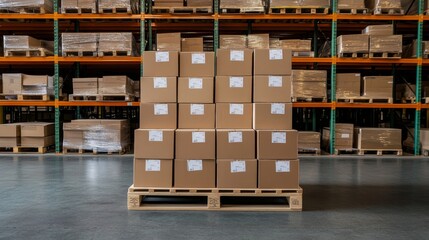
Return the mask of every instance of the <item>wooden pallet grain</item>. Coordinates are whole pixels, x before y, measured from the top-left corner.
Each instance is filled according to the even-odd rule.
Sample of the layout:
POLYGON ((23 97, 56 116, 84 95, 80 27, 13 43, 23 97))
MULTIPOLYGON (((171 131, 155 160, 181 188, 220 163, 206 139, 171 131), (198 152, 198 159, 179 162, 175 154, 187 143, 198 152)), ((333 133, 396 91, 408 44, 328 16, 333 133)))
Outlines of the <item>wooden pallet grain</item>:
POLYGON ((353 15, 362 14, 362 15, 369 14, 369 10, 366 8, 340 8, 342 9, 337 9, 337 13, 340 14, 349 14, 353 15))
POLYGON ((53 97, 53 96, 46 94, 20 94, 18 95, 17 96, 17 100, 20 101, 48 101, 54 98, 53 97))
POLYGON ((80 154, 92 154, 96 155, 101 154, 106 154, 111 155, 115 154, 122 155, 130 151, 130 146, 126 146, 124 147, 123 147, 119 150, 110 150, 104 149, 90 148, 92 149, 84 148, 73 148, 63 147, 63 154, 71 154, 75 153, 80 154))
POLYGON ((373 14, 376 15, 404 15, 405 12, 404 9, 400 8, 377 8, 373 9, 373 14))
POLYGON ((360 97, 337 97, 336 101, 340 103, 342 102, 345 103, 391 103, 389 104, 393 103, 393 98, 381 97, 367 97, 364 96, 360 97))
POLYGON ((96 12, 96 8, 87 8, 76 7, 72 8, 61 8, 61 13, 64 14, 95 14, 96 12))
POLYGON ((98 56, 98 52, 96 51, 75 51, 63 50, 62 53, 63 57, 72 57, 70 56, 77 57, 75 56, 80 57, 90 56, 94 57, 98 56))
POLYGON ((369 56, 368 52, 362 53, 364 52, 340 52, 337 54, 338 58, 368 58, 369 56))
POLYGON ((357 152, 358 155, 361 156, 365 155, 372 154, 376 153, 377 156, 380 156, 388 154, 394 154, 398 156, 402 156, 403 154, 403 150, 401 149, 358 149, 357 152))
POLYGON ((53 52, 47 49, 43 48, 34 48, 30 49, 4 49, 5 57, 28 57, 41 56, 39 57, 53 56, 53 52))
POLYGON ((327 102, 327 98, 325 97, 292 97, 292 102, 327 102))
POLYGON ((314 56, 314 51, 293 51, 292 54, 293 57, 314 57, 315 55, 314 56))
POLYGON ((212 6, 187 6, 173 7, 155 6, 151 8, 154 13, 158 13, 181 14, 208 14, 213 13, 213 9, 212 6))
POLYGON ((329 8, 323 7, 293 7, 295 6, 290 7, 286 6, 288 7, 270 7, 269 10, 269 14, 328 14, 329 12, 329 8))
POLYGON ((129 51, 115 51, 117 50, 111 51, 100 51, 99 49, 98 54, 99 57, 110 56, 116 56, 114 57, 121 56, 133 56, 133 52, 131 50, 129 51))
POLYGON ((16 146, 17 147, 13 147, 13 153, 38 153, 43 154, 47 152, 48 151, 48 147, 41 146, 37 147, 32 147, 16 146))
POLYGON ((74 94, 70 94, 69 97, 69 101, 99 101, 98 94, 94 95, 84 95, 74 94))
POLYGON ((220 8, 220 12, 226 14, 248 14, 250 13, 261 14, 265 13, 265 8, 263 7, 229 7, 225 6, 220 8))
POLYGON ((298 153, 301 154, 310 154, 319 155, 321 154, 321 150, 320 148, 316 149, 300 148, 298 148, 298 153))
POLYGON ((353 148, 335 148, 334 151, 334 155, 341 155, 342 153, 349 154, 357 153, 357 149, 353 148))
POLYGON ((402 55, 402 53, 394 52, 370 52, 369 54, 369 58, 373 58, 388 59, 400 59, 402 55))
POLYGON ((113 8, 99 7, 99 13, 104 14, 108 13, 113 14, 124 13, 128 14, 132 14, 132 12, 131 7, 115 8, 113 8))

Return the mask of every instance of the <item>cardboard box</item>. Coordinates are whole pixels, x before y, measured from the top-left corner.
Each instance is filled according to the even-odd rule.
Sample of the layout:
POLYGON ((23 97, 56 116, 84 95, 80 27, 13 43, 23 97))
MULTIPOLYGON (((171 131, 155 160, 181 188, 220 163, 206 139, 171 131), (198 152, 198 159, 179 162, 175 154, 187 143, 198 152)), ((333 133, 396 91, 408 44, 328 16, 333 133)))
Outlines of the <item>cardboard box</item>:
POLYGON ((281 48, 290 49, 293 53, 296 52, 311 52, 312 46, 312 41, 310 40, 292 39, 288 39, 284 40, 279 40, 281 45, 281 48))
POLYGON ((84 131, 80 130, 64 130, 63 133, 63 148, 78 149, 83 149, 84 143, 84 131))
POLYGON ((20 137, 21 135, 21 127, 19 123, 12 123, 10 124, 0 124, 0 137, 3 138, 13 138, 20 137))
POLYGON ((363 96, 371 97, 386 98, 392 98, 393 90, 393 76, 367 76, 363 78, 363 96))
POLYGON ((210 129, 215 128, 215 104, 179 104, 179 110, 178 125, 180 129, 210 129))
POLYGON ((175 51, 180 52, 181 50, 181 33, 179 32, 177 33, 159 33, 156 35, 157 41, 157 51, 175 51))
POLYGON ((402 129, 384 128, 355 128, 354 133, 354 147, 358 149, 367 150, 398 150, 402 149, 402 129))
POLYGON ((134 152, 135 158, 158 159, 174 159, 175 129, 135 129, 134 152))
POLYGON ((67 52, 82 52, 80 51, 91 52, 97 54, 98 40, 99 33, 77 32, 64 32, 61 34, 62 48, 62 55, 65 56, 67 55, 67 52))
POLYGON ((255 103, 280 102, 291 102, 291 95, 292 91, 291 76, 254 76, 253 99, 255 103))
POLYGON ((187 6, 189 6, 196 7, 194 6, 201 7, 211 7, 213 4, 213 0, 187 0, 187 6))
POLYGON ((134 187, 150 187, 169 188, 173 186, 173 159, 150 159, 134 158, 134 179, 133 181, 134 187))
POLYGON ((140 92, 141 90, 140 98, 141 103, 173 103, 177 102, 177 77, 141 77, 141 85, 140 92))
MULTIPOLYGON (((394 33, 394 31, 393 24, 388 24, 386 25, 370 25, 366 27, 366 28, 362 30, 362 34, 367 35, 377 35, 382 36, 393 35, 394 33)), ((387 0, 386 2, 388 2, 387 0)))
POLYGON ((253 117, 252 113, 253 111, 251 103, 216 103, 216 128, 225 129, 252 129, 252 117, 253 117))
POLYGON ((217 135, 216 139, 217 145, 217 155, 216 155, 218 159, 255 159, 255 133, 253 129, 217 129, 216 131, 217 135))
POLYGON ((291 50, 283 49, 254 49, 254 75, 290 75, 292 71, 292 67, 291 62, 292 54, 291 50))
POLYGON ((3 38, 4 48, 5 50, 10 49, 30 49, 41 48, 42 44, 40 40, 34 38, 29 36, 19 35, 4 35, 3 38))
POLYGON ((41 137, 21 137, 21 147, 46 147, 51 146, 55 144, 55 136, 53 135, 49 136, 41 137))
POLYGON ((337 74, 336 91, 336 97, 338 98, 342 98, 359 97, 360 95, 360 89, 361 77, 360 73, 339 73, 337 74))
POLYGON ((262 189, 295 189, 299 188, 299 160, 259 160, 258 163, 259 172, 258 179, 258 187, 262 189))
POLYGON ((179 188, 214 188, 216 185, 216 164, 214 159, 202 159, 198 160, 178 159, 174 159, 174 187, 179 188))
POLYGON ((277 159, 290 160, 298 158, 298 132, 295 130, 257 130, 257 159, 277 159))
POLYGON ((384 52, 393 53, 402 53, 402 47, 403 36, 401 35, 380 36, 372 36, 374 35, 370 36, 370 43, 369 52, 372 53, 386 53, 384 52))
POLYGON ((327 85, 326 81, 322 82, 304 81, 293 81, 292 84, 292 97, 293 101, 297 101, 298 98, 306 98, 304 99, 319 98, 326 99, 327 97, 327 85))
POLYGON ((215 146, 216 145, 215 138, 215 129, 176 129, 176 149, 175 147, 176 154, 176 158, 183 159, 216 159, 215 146))
POLYGON ((255 159, 236 160, 232 159, 217 159, 217 188, 257 188, 257 160, 255 159))
POLYGON ((73 94, 80 95, 89 95, 94 94, 94 95, 98 94, 98 78, 74 78, 72 79, 73 87, 73 94))
POLYGON ((253 103, 253 129, 258 130, 287 130, 292 129, 292 103, 253 103))
POLYGON ((247 37, 247 47, 251 49, 268 49, 269 47, 269 34, 249 34, 247 37))
POLYGON ((214 77, 214 68, 215 64, 214 59, 214 52, 180 52, 180 77, 214 77))
POLYGON ((247 36, 245 35, 220 35, 219 38, 219 43, 220 49, 237 49, 245 47, 247 47, 247 36))
POLYGON ((98 55, 103 57, 105 53, 113 55, 115 51, 121 52, 125 52, 126 56, 133 56, 137 55, 137 48, 135 40, 132 32, 99 32, 98 47, 98 55))
POLYGON ((22 77, 22 85, 25 86, 48 86, 49 78, 51 78, 47 75, 29 75, 23 74, 22 77))
POLYGON ((24 137, 44 137, 52 135, 54 135, 54 124, 52 123, 34 122, 28 123, 20 123, 21 127, 21 136, 24 137))
POLYGON ((6 94, 21 94, 22 90, 22 74, 3 73, 2 76, 2 81, 3 93, 6 94))
POLYGON ((253 51, 250 49, 240 49, 217 49, 217 76, 252 76, 252 69, 253 51))
POLYGON ((178 81, 178 103, 214 103, 214 81, 213 77, 180 77, 178 81))
POLYGON ((228 103, 232 102, 241 103, 252 103, 252 76, 216 76, 215 98, 215 103, 228 103))
POLYGON ((21 144, 21 138, 19 137, 0 137, 0 147, 3 148, 11 148, 22 145, 21 144))
POLYGON ((337 49, 338 53, 368 53, 369 51, 369 36, 367 35, 357 34, 353 34, 351 35, 342 35, 338 37, 337 38, 337 49))
POLYGON ((151 129, 177 129, 177 103, 140 103, 140 128, 151 129))
POLYGON ((298 134, 298 148, 301 150, 320 150, 321 146, 321 136, 320 132, 304 131, 299 131, 298 134))
POLYGON ((100 78, 98 82, 99 86, 98 92, 101 94, 132 94, 133 92, 133 81, 129 78, 126 76, 103 76, 103 78, 100 78))
MULTIPOLYGON (((338 150, 347 149, 352 149, 353 145, 353 129, 354 125, 353 124, 343 123, 336 123, 335 126, 335 149, 340 149, 338 150)), ((323 127, 322 138, 322 142, 325 147, 326 148, 330 146, 330 128, 326 127, 324 129, 323 127)))
POLYGON ((177 51, 144 51, 143 54, 144 63, 143 64, 144 69, 143 74, 144 77, 177 77, 179 73, 179 55, 177 51))
MULTIPOLYGON (((181 51, 184 52, 203 52, 204 50, 204 42, 202 37, 198 38, 182 38, 181 41, 181 51)), ((188 3, 189 5, 189 2, 188 3)))
POLYGON ((156 0, 153 2, 154 6, 160 7, 164 6, 165 7, 179 7, 184 6, 184 1, 182 0, 156 0))

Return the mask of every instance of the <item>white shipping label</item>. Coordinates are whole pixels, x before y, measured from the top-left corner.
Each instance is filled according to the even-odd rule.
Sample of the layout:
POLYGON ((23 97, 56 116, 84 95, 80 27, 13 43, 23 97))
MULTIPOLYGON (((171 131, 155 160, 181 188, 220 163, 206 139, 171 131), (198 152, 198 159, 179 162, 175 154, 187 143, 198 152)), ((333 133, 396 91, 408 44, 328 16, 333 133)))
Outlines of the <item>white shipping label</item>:
POLYGON ((282 87, 283 83, 282 85, 283 81, 281 80, 283 80, 282 76, 269 76, 268 87, 280 87, 278 88, 282 87))
POLYGON ((156 52, 155 56, 156 58, 156 62, 169 62, 169 52, 156 52))
POLYGON ((341 138, 350 138, 350 134, 341 134, 341 138))
POLYGON ((163 140, 163 132, 158 130, 150 130, 149 133, 149 141, 152 142, 162 142, 163 140))
POLYGON ((228 135, 228 139, 229 143, 239 143, 243 142, 243 139, 242 132, 229 132, 228 135))
POLYGON ((190 114, 193 115, 204 115, 204 104, 191 104, 190 107, 190 114))
POLYGON ((276 166, 276 172, 290 172, 290 161, 277 161, 275 162, 276 166))
POLYGON ((188 86, 189 84, 189 89, 202 89, 203 87, 203 79, 201 78, 189 78, 188 86))
POLYGON ((229 80, 229 84, 230 88, 243 88, 244 86, 244 78, 242 77, 230 77, 229 80))
POLYGON ((240 50, 231 50, 230 53, 230 61, 244 61, 244 51, 240 50))
POLYGON ((284 115, 285 113, 285 104, 281 103, 272 103, 271 106, 271 114, 276 115, 284 115))
POLYGON ((244 113, 244 105, 242 104, 230 104, 229 114, 230 113, 232 115, 243 115, 244 113))
POLYGON ((279 143, 283 144, 286 143, 286 132, 272 132, 272 143, 279 143))
POLYGON ((168 86, 167 82, 167 78, 165 77, 155 77, 153 80, 153 84, 155 89, 162 88, 167 88, 168 86))
POLYGON ((205 58, 205 54, 203 53, 193 53, 192 56, 192 60, 191 58, 192 64, 204 64, 206 63, 205 58))
POLYGON ((283 50, 281 49, 270 49, 269 52, 269 60, 282 60, 283 58, 283 50))
POLYGON ((232 161, 231 164, 231 173, 233 173, 246 172, 246 163, 245 161, 237 160, 236 161, 232 161))
POLYGON ((192 132, 192 143, 205 143, 205 132, 192 132))
POLYGON ((156 172, 161 170, 161 161, 159 160, 146 160, 145 169, 146 172, 156 172))
POLYGON ((203 165, 202 160, 187 160, 187 168, 188 172, 197 171, 202 171, 203 169, 203 165))
POLYGON ((154 107, 154 115, 168 115, 168 104, 155 104, 154 107))

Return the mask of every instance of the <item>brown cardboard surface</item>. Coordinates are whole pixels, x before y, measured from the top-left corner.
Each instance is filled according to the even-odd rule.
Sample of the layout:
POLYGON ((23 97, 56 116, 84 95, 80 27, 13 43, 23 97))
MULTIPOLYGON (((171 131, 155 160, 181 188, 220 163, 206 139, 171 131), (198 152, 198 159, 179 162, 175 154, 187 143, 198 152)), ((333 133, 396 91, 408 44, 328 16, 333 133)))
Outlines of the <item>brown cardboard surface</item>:
POLYGON ((2 81, 3 93, 6 94, 21 94, 22 90, 22 74, 17 74, 3 73, 2 76, 2 81))
POLYGON ((215 104, 178 104, 179 111, 178 124, 178 128, 183 129, 210 129, 215 128, 215 104))
POLYGON ((283 49, 254 49, 254 75, 291 75, 292 69, 291 61, 292 55, 291 50, 283 49))
POLYGON ((134 158, 134 187, 164 187, 168 188, 173 186, 173 159, 150 159, 134 158))
POLYGON ((49 76, 45 75, 29 75, 23 74, 22 77, 22 85, 25 86, 47 86, 48 84, 48 80, 49 76))
POLYGON ((103 78, 100 78, 98 82, 99 87, 98 92, 101 94, 132 94, 133 92, 133 81, 129 78, 128 77, 123 75, 124 76, 103 76, 103 78))
POLYGON ((252 117, 253 117, 252 113, 253 111, 251 103, 216 103, 216 128, 225 129, 252 129, 252 117))
POLYGON ((284 161, 278 160, 259 160, 258 163, 259 168, 258 181, 258 187, 265 189, 295 189, 299 188, 299 160, 288 160, 284 161), (289 165, 289 170, 286 166, 289 165))
POLYGON ((20 137, 21 135, 21 129, 20 125, 16 123, 11 123, 13 124, 0 124, 0 137, 3 138, 11 138, 20 137))
POLYGON ((140 103, 140 128, 153 129, 151 128, 158 129, 173 129, 177 128, 177 103, 140 103))
POLYGON ((217 188, 257 188, 257 159, 234 160, 236 159, 217 159, 217 188))
POLYGON ((178 103, 214 103, 214 81, 213 77, 180 77, 178 81, 178 103))
POLYGON ((19 137, 0 137, 0 147, 3 148, 12 148, 18 146, 20 146, 21 142, 21 138, 19 137))
POLYGON ((214 52, 180 52, 180 77, 214 77, 214 52))
POLYGON ((320 142, 321 136, 320 132, 304 131, 299 131, 298 134, 298 148, 302 149, 306 149, 310 150, 315 149, 320 149, 321 147, 320 142))
POLYGON ((21 136, 24 137, 43 137, 47 136, 54 135, 54 125, 53 123, 33 122, 29 122, 27 123, 20 123, 21 127, 21 136))
POLYGON ((175 154, 176 158, 185 159, 215 159, 216 155, 215 148, 216 148, 215 133, 215 129, 176 129, 176 135, 175 154))
POLYGON ((296 159, 298 158, 298 134, 296 130, 283 130, 285 131, 277 130, 272 131, 270 130, 257 130, 257 159, 281 159, 285 160, 296 159), (286 137, 284 140, 284 136, 286 137))
MULTIPOLYGON (((336 123, 335 126, 335 148, 338 149, 351 149, 353 146, 354 132, 353 128, 354 126, 353 124, 341 123, 336 123)), ((323 143, 325 146, 329 146, 330 134, 330 130, 328 127, 324 127, 326 128, 323 128, 322 137, 323 143)))
POLYGON ((360 95, 360 91, 361 77, 360 73, 338 73, 337 76, 336 89, 337 93, 336 91, 337 98, 341 98, 341 97, 345 98, 350 97, 359 97, 360 95))
POLYGON ((50 146, 55 144, 55 136, 53 135, 49 136, 41 137, 21 137, 21 147, 45 147, 50 146))
POLYGON ((378 150, 389 149, 393 150, 398 149, 402 149, 402 129, 384 128, 355 128, 354 133, 354 137, 355 141, 354 146, 359 149, 366 149, 370 150, 371 149, 378 150))
POLYGON ((72 79, 73 87, 73 94, 98 94, 98 78, 74 78, 72 79))
POLYGON ((181 50, 181 33, 179 32, 177 33, 159 33, 156 35, 157 41, 157 51, 176 51, 180 52, 181 50))
POLYGON ((249 49, 245 49, 217 49, 217 76, 252 76, 252 72, 253 50, 249 49))
POLYGON ((163 51, 159 52, 153 51, 145 51, 143 54, 144 63, 143 65, 144 69, 143 74, 144 77, 177 77, 179 73, 179 53, 176 51, 163 51))
POLYGON ((84 143, 84 131, 80 130, 64 130, 63 133, 63 146, 64 148, 68 148, 79 149, 83 147, 84 143))
POLYGON ((372 97, 377 97, 381 98, 383 97, 387 98, 391 98, 393 93, 393 76, 367 76, 363 78, 363 96, 372 97))
POLYGON ((292 85, 291 80, 291 76, 255 76, 253 81, 254 85, 253 90, 253 100, 255 103, 272 102, 291 102, 292 85))
POLYGON ((232 102, 241 103, 252 103, 252 76, 217 76, 215 83, 216 84, 215 91, 215 103, 228 103, 232 102))
POLYGON ((247 36, 245 35, 220 35, 219 38, 219 47, 222 49, 227 49, 240 48, 247 47, 247 36))
POLYGON ((217 148, 217 153, 216 157, 219 159, 254 159, 256 150, 255 147, 255 131, 252 129, 216 129, 217 137, 216 135, 217 148))
MULTIPOLYGON (((181 41, 181 51, 184 52, 202 52, 204 51, 204 47, 203 38, 201 37, 197 38, 182 38, 181 41)), ((188 1, 188 5, 189 7, 189 3, 188 1)))
POLYGON ((270 40, 269 34, 249 34, 247 37, 247 47, 251 49, 268 49, 270 40))
POLYGON ((175 129, 135 129, 134 152, 135 158, 160 159, 174 159, 175 129))
POLYGON ((192 162, 188 162, 195 160, 179 159, 174 159, 174 187, 181 188, 214 188, 216 185, 216 173, 216 164, 214 159, 207 159, 197 160, 197 168, 194 168, 192 162))
POLYGON ((287 130, 292 129, 292 103, 253 103, 253 129, 258 130, 287 130))
POLYGON ((141 90, 140 98, 140 102, 145 103, 173 103, 177 102, 177 77, 141 77, 141 85, 140 92, 141 90))

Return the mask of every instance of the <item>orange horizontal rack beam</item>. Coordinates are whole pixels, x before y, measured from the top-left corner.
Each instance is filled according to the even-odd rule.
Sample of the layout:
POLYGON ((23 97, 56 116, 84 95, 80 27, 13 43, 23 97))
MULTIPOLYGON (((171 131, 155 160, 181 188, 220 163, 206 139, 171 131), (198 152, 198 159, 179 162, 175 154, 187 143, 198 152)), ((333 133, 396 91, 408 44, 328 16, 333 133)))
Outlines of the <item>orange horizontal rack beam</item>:
POLYGON ((105 101, 107 102, 91 101, 59 101, 58 104, 58 106, 62 107, 81 106, 81 107, 88 106, 94 106, 117 107, 138 107, 140 106, 140 102, 114 102, 110 101, 112 102, 105 101))
POLYGON ((55 101, 24 101, 10 100, 2 101, 4 100, 0 101, 0 106, 12 106, 10 107, 19 106, 24 107, 35 106, 50 107, 54 107, 55 105, 55 101))
POLYGON ((401 21, 418 21, 420 16, 416 15, 367 15, 361 15, 355 14, 357 15, 347 14, 337 14, 336 16, 338 20, 382 20, 401 21))
POLYGON ((332 103, 320 102, 295 102, 292 104, 293 108, 330 108, 332 107, 332 103))
POLYGON ((345 65, 366 64, 417 64, 418 60, 415 58, 411 58, 391 59, 387 59, 367 58, 336 58, 335 60, 338 65, 344 64, 345 65))
POLYGON ((121 56, 107 56, 105 57, 58 57, 58 62, 61 63, 70 63, 74 62, 89 63, 98 63, 102 62, 119 63, 123 62, 124 63, 138 63, 142 62, 143 58, 141 57, 121 56))
POLYGON ((52 63, 54 62, 54 58, 53 56, 49 56, 47 57, 0 57, 0 64, 4 64, 15 63, 19 62, 20 63, 30 62, 33 63, 37 62, 38 63, 43 62, 48 63, 52 63))
POLYGON ((0 13, 0 19, 52 19, 53 21, 54 17, 54 14, 29 14, 11 13, 0 13))
POLYGON ((336 102, 335 105, 336 108, 362 108, 375 109, 379 108, 392 109, 416 109, 419 107, 418 104, 401 104, 381 103, 340 103, 336 102))
POLYGON ((103 20, 110 19, 123 19, 130 20, 135 19, 133 20, 138 20, 142 19, 142 15, 140 14, 131 14, 133 15, 127 14, 54 14, 54 18, 55 17, 59 20, 73 19, 74 20, 79 19, 77 20, 94 19, 105 19, 103 20))

